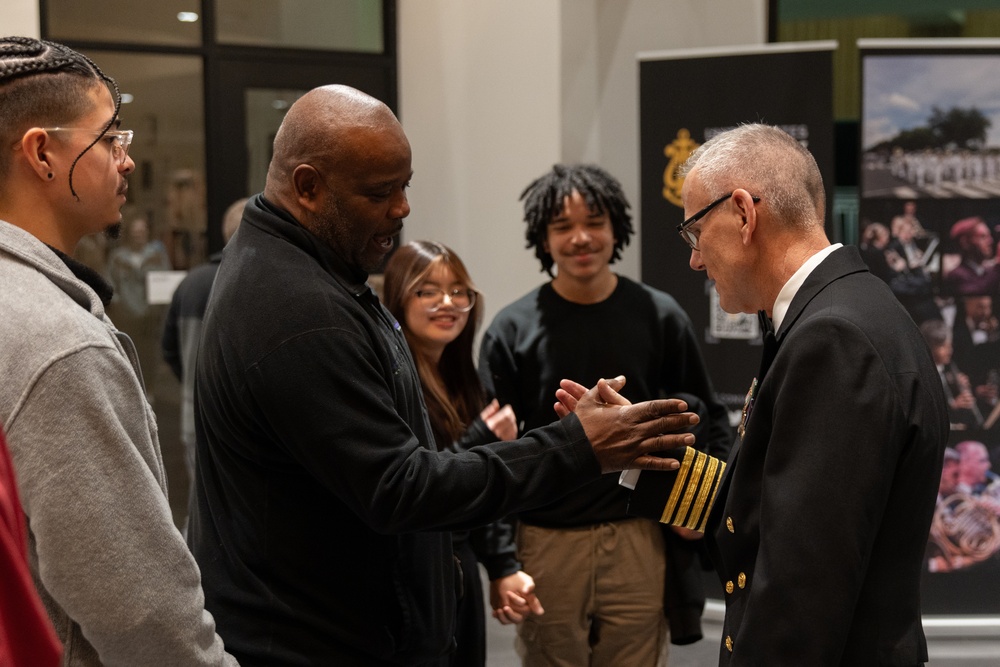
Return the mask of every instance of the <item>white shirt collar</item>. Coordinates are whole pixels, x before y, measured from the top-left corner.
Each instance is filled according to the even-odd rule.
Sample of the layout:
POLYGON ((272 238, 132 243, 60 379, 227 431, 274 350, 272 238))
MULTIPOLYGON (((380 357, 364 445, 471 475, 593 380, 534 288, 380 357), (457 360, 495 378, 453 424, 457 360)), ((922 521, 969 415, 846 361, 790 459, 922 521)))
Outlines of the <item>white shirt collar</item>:
POLYGON ((778 330, 793 298, 812 271, 829 255, 843 245, 839 243, 835 243, 819 251, 806 260, 784 285, 780 291, 772 309, 772 319, 774 330, 778 330))

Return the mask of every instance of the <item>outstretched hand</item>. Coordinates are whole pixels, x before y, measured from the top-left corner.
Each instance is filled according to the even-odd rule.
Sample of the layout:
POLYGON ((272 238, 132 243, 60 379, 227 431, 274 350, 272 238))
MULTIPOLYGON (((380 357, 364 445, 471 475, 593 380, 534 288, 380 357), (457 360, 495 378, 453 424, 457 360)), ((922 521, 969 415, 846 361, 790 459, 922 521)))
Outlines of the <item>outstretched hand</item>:
POLYGON ((589 390, 575 382, 563 380, 556 394, 558 401, 554 407, 561 418, 575 411, 589 439, 602 470, 606 473, 631 468, 655 470, 675 470, 680 466, 676 460, 657 457, 654 453, 678 447, 694 445, 695 437, 686 430, 700 421, 696 414, 687 412, 687 403, 678 399, 662 399, 632 404, 617 392, 625 385, 625 377, 619 376, 611 380, 599 380, 597 385, 589 390))

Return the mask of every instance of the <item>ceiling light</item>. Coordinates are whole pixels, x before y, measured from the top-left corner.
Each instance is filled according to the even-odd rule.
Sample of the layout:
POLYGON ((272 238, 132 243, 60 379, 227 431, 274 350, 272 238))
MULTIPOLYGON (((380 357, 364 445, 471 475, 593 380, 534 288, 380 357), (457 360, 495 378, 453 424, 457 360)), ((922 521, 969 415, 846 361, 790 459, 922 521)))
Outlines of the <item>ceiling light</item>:
POLYGON ((183 22, 193 23, 198 21, 199 16, 196 12, 182 11, 177 14, 178 21, 183 22))

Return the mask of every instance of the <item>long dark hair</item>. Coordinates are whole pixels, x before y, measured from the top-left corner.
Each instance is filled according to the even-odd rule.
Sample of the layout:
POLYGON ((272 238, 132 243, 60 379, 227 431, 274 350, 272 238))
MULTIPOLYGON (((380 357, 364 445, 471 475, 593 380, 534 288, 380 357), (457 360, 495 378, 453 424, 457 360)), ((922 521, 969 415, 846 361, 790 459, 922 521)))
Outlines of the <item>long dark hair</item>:
POLYGON ((485 394, 473 360, 473 342, 482 318, 482 298, 478 299, 471 310, 465 327, 458 337, 446 346, 437 365, 421 352, 419 344, 415 342, 405 319, 406 308, 422 281, 438 266, 444 266, 451 270, 457 280, 471 289, 475 289, 465 265, 455 253, 443 244, 429 241, 413 241, 399 248, 385 266, 383 291, 385 306, 399 322, 413 354, 420 378, 430 420, 439 449, 451 446, 477 416, 485 403, 485 394))

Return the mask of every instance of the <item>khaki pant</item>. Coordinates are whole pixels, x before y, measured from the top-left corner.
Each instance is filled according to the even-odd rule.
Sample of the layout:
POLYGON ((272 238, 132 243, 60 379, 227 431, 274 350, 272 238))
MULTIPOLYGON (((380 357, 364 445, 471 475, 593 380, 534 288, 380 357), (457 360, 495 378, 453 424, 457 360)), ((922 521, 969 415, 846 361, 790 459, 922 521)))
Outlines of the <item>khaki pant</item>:
POLYGON ((666 664, 667 626, 663 611, 665 564, 663 535, 657 523, 642 519, 628 520, 570 529, 552 529, 520 524, 517 537, 518 555, 524 570, 534 578, 538 597, 545 610, 544 615, 531 617, 518 626, 517 648, 525 667, 653 667, 666 664))

